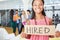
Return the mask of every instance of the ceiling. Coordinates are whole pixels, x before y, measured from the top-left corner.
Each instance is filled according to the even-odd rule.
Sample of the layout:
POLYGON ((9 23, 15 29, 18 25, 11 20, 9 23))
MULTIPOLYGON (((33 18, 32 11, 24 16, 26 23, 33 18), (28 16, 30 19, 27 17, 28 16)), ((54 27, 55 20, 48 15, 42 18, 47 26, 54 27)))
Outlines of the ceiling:
MULTIPOLYGON (((0 0, 0 9, 6 9, 15 8, 19 8, 23 6, 24 5, 22 0, 1 0, 3 1, 0 0)), ((30 7, 31 2, 30 0, 29 5, 30 7)), ((24 0, 24 1, 25 1, 26 0, 24 0)))
POLYGON ((0 0, 1 1, 7 1, 5 0, 0 0))
MULTIPOLYGON (((19 8, 24 6, 22 5, 24 5, 22 0, 0 0, 0 9, 9 8, 19 8)), ((45 2, 45 4, 50 5, 51 5, 54 3, 60 3, 60 0, 44 0, 45 2), (51 4, 51 3, 52 3, 52 4, 51 4)), ((31 4, 32 0, 30 0, 28 4, 30 5, 28 5, 31 9, 31 4)), ((27 0, 23 0, 25 1, 27 0)))

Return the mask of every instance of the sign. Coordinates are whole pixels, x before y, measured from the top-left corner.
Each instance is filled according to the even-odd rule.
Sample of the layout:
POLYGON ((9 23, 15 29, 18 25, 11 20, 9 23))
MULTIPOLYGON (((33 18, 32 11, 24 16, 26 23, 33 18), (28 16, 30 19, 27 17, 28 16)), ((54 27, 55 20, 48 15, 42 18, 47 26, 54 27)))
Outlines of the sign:
POLYGON ((37 35, 54 35, 55 33, 55 26, 53 25, 25 25, 24 28, 25 26, 24 31, 26 34, 37 35))

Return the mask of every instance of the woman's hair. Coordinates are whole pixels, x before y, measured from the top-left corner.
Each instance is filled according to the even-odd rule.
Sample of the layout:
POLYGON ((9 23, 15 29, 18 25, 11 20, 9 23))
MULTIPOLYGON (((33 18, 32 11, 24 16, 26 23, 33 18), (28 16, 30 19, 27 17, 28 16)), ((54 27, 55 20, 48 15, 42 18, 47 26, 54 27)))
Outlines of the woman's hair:
POLYGON ((30 13, 32 12, 30 10, 26 10, 30 13))
POLYGON ((12 8, 10 11, 10 18, 12 18, 13 20, 14 10, 12 8))
POLYGON ((18 11, 17 9, 16 11, 18 11))
MULTIPOLYGON (((35 17, 35 13, 32 7, 32 17, 31 19, 34 19, 35 17)), ((44 9, 43 8, 42 15, 46 16, 45 11, 44 13, 44 9)), ((35 0, 32 1, 32 5, 33 7, 33 4, 35 0)), ((43 3, 44 5, 44 0, 41 0, 43 3)))
POLYGON ((25 15, 25 11, 23 9, 21 13, 24 14, 22 13, 23 11, 25 15))

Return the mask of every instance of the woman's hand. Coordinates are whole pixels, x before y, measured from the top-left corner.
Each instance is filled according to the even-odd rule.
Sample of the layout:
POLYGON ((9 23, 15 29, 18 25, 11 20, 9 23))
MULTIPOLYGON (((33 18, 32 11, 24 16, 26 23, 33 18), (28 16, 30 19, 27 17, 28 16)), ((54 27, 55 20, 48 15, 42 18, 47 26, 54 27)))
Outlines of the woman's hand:
POLYGON ((22 39, 23 38, 26 38, 27 36, 28 35, 23 32, 21 34, 22 39))
POLYGON ((30 39, 31 35, 27 34, 26 34, 22 32, 21 35, 22 38, 30 39))
POLYGON ((55 33, 56 37, 60 37, 60 32, 58 31, 55 33))

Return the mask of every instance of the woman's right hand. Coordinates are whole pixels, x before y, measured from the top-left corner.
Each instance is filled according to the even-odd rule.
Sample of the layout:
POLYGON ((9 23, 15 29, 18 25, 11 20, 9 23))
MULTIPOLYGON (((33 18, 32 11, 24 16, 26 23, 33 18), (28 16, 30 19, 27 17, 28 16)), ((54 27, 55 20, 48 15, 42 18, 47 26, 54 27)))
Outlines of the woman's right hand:
POLYGON ((27 36, 27 34, 23 32, 22 31, 21 36, 22 38, 26 38, 27 36))

